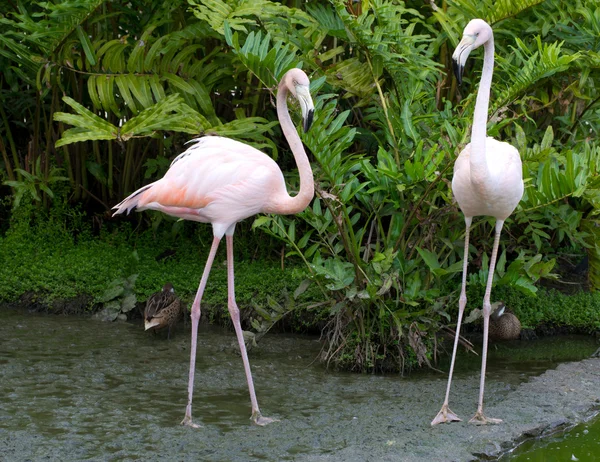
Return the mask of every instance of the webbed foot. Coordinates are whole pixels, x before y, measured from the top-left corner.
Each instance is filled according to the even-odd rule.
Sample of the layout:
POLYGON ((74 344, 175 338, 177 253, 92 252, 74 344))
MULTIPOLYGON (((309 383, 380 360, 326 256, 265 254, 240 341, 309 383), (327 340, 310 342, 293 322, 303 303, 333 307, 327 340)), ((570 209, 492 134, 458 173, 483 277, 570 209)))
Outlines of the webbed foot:
POLYGON ((182 421, 180 425, 187 426, 194 428, 201 428, 201 425, 196 424, 192 422, 192 420, 191 416, 186 415, 182 421))
POLYGON ((449 423, 455 421, 461 421, 461 419, 453 412, 449 409, 448 405, 443 405, 441 409, 431 423, 431 427, 441 423, 449 423))
POLYGON ((491 418, 487 417, 483 414, 483 411, 477 411, 475 415, 469 421, 469 423, 477 425, 498 424, 502 422, 502 420, 500 419, 491 418))
POLYGON ((252 413, 251 419, 255 425, 264 426, 274 422, 278 422, 280 420, 262 416, 262 415, 259 411, 252 413))

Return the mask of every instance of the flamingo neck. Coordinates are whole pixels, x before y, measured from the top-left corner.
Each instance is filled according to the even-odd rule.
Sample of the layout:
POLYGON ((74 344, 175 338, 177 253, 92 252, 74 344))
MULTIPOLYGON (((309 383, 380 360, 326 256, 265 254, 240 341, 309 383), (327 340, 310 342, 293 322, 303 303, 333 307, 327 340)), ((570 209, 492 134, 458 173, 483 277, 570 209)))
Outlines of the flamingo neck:
POLYGON ((488 116, 489 103, 494 63, 494 40, 492 35, 488 41, 484 43, 484 56, 483 69, 476 101, 472 131, 470 161, 471 175, 471 179, 475 181, 484 180, 488 175, 488 170, 486 156, 486 142, 487 130, 486 128, 488 116))
POLYGON ((287 103, 287 97, 289 91, 284 78, 279 85, 277 96, 277 113, 281 128, 286 139, 294 156, 299 173, 300 179, 300 188, 298 194, 292 198, 289 194, 282 198, 277 198, 270 212, 281 214, 294 214, 303 211, 308 205, 314 196, 314 182, 312 170, 303 145, 289 114, 287 103))

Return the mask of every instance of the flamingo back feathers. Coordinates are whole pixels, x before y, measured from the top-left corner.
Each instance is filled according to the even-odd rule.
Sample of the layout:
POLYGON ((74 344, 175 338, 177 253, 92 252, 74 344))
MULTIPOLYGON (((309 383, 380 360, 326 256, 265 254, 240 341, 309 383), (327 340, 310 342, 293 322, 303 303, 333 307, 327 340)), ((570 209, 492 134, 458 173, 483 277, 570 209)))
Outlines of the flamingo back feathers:
POLYGON ((190 220, 215 223, 232 224, 267 208, 270 201, 282 194, 287 194, 282 173, 276 163, 268 156, 252 147, 228 138, 208 136, 199 139, 183 153, 176 157, 163 178, 138 190, 115 207, 117 213, 134 209, 141 211, 147 209, 158 210, 171 215, 190 220))

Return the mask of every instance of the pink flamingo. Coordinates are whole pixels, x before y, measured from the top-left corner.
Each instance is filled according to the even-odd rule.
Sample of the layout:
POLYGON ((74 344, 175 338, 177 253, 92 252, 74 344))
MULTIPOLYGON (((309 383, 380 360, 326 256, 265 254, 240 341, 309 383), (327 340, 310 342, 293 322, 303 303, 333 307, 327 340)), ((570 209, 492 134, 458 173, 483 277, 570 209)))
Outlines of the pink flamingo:
POLYGON ((314 196, 314 185, 311 167, 299 136, 288 112, 287 96, 290 92, 299 102, 302 114, 304 131, 308 130, 312 122, 314 107, 310 94, 308 77, 302 70, 294 68, 286 73, 279 84, 277 98, 277 112, 281 127, 297 163, 300 179, 300 190, 294 198, 288 194, 281 170, 271 158, 254 148, 238 141, 216 136, 207 136, 197 139, 194 145, 175 158, 165 176, 161 179, 138 190, 114 207, 117 214, 127 211, 151 209, 184 219, 212 224, 214 238, 191 310, 192 326, 191 349, 188 394, 188 403, 182 425, 197 427, 192 421, 192 398, 193 394, 198 325, 200 317, 200 304, 212 264, 221 238, 226 235, 228 284, 228 307, 235 329, 244 365, 251 401, 252 421, 260 426, 270 424, 274 419, 262 416, 258 406, 250 367, 240 322, 239 310, 235 301, 233 257, 233 235, 236 223, 258 213, 295 214, 305 209, 314 196))
POLYGON ((471 141, 460 154, 455 163, 452 184, 452 191, 465 217, 466 224, 462 286, 459 302, 459 310, 453 351, 445 400, 440 411, 430 425, 461 420, 448 407, 449 395, 463 312, 466 304, 466 282, 469 247, 469 232, 473 216, 491 216, 496 218, 495 235, 483 305, 484 328, 482 362, 479 399, 477 412, 469 422, 479 424, 498 423, 502 420, 485 417, 483 413, 483 403, 490 315, 491 311, 490 297, 500 236, 504 222, 516 208, 523 194, 524 189, 521 160, 518 152, 513 146, 486 136, 486 127, 490 93, 494 62, 494 44, 492 28, 482 19, 474 19, 464 28, 463 37, 452 57, 457 80, 461 82, 465 63, 471 51, 484 45, 484 57, 483 70, 475 107, 471 141))

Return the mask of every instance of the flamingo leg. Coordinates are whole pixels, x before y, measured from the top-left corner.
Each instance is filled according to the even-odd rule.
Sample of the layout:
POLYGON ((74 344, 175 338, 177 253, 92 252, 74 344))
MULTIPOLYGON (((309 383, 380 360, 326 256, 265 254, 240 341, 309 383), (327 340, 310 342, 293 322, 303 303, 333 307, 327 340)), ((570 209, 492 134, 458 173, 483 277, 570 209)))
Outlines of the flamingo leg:
POLYGON ((466 282, 468 262, 469 252, 469 241, 470 229, 472 221, 472 217, 465 217, 465 221, 466 227, 464 249, 463 268, 461 294, 459 300, 459 310, 456 329, 451 363, 445 399, 441 409, 431 423, 432 426, 441 423, 447 423, 461 420, 456 414, 449 409, 449 396, 450 390, 460 333, 460 329, 464 311, 467 302, 466 291, 466 282))
POLYGON ((495 236, 489 270, 487 283, 483 303, 483 315, 484 325, 483 342, 482 363, 479 398, 477 412, 469 422, 480 425, 500 423, 501 419, 488 418, 483 413, 483 402, 485 379, 487 355, 488 344, 489 322, 491 311, 490 297, 494 274, 495 267, 501 232, 504 224, 504 220, 497 220, 495 228, 495 236))
POLYGON ((188 388, 188 403, 186 409, 185 416, 181 424, 199 429, 200 426, 193 423, 191 414, 195 372, 195 368, 197 344, 197 338, 198 326, 201 312, 200 308, 200 304, 210 271, 220 242, 220 238, 214 237, 213 241, 205 266, 198 290, 193 303, 191 312, 192 324, 192 331, 190 355, 190 364, 188 388))
POLYGON ((254 387, 252 375, 240 321, 240 313, 235 300, 233 252, 233 235, 226 235, 227 253, 228 289, 228 309, 233 322, 242 357, 250 395, 252 412, 251 419, 256 425, 264 426, 277 420, 262 416, 259 409, 254 387))

